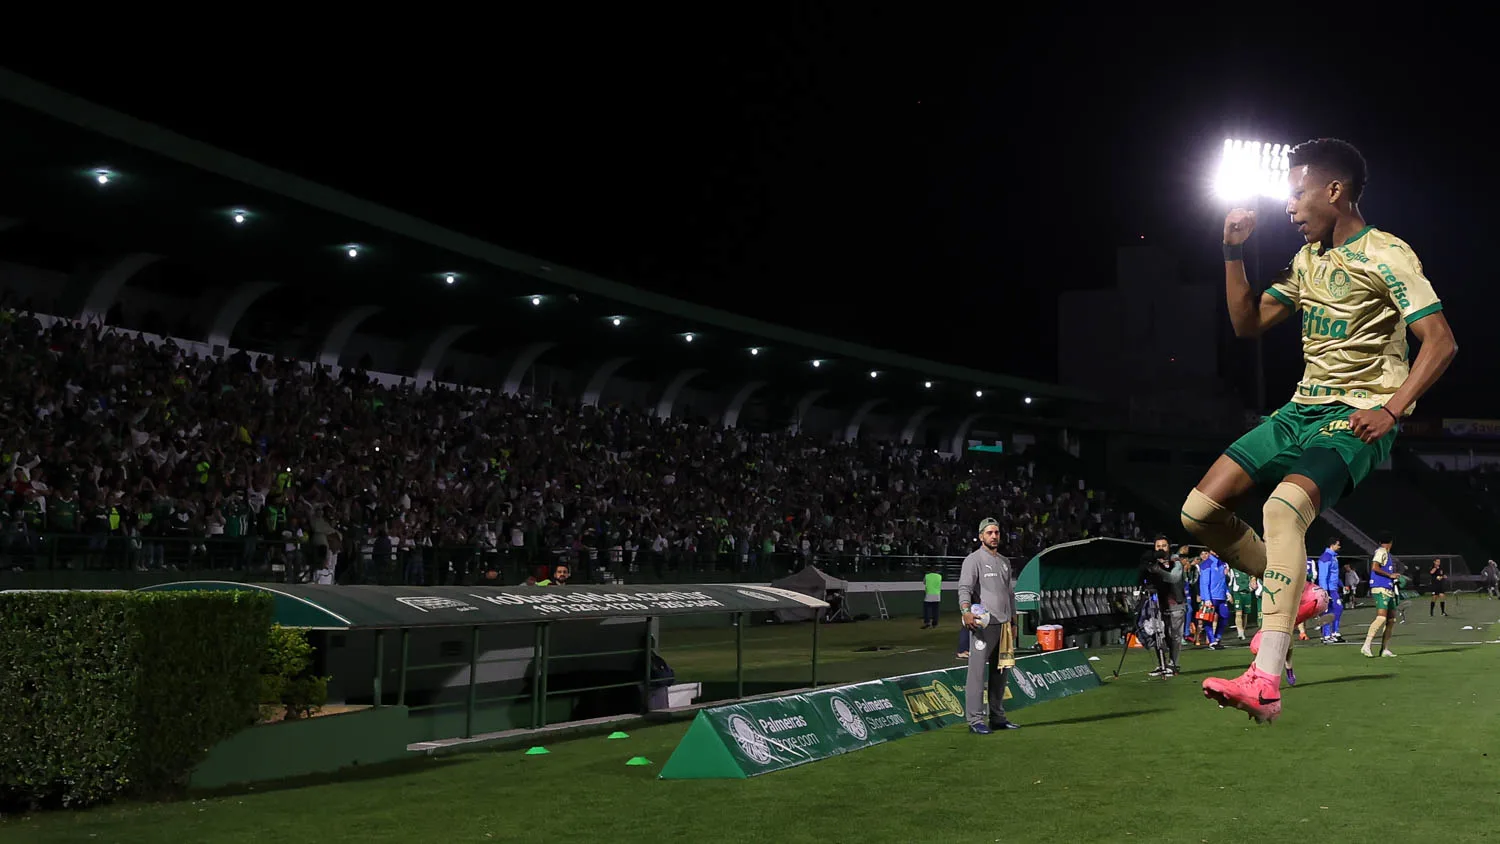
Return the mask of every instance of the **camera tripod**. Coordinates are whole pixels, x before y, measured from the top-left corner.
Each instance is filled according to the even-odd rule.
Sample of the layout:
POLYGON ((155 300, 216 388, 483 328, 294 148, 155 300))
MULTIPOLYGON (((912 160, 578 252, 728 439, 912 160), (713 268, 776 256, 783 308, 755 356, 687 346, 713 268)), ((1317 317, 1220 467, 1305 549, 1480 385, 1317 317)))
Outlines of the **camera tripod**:
POLYGON ((1141 594, 1130 616, 1131 620, 1130 632, 1124 637, 1122 644, 1122 651, 1119 663, 1112 674, 1112 679, 1117 679, 1130 649, 1130 639, 1136 632, 1140 625, 1141 613, 1147 603, 1153 597, 1153 590, 1148 587, 1143 587, 1141 594))

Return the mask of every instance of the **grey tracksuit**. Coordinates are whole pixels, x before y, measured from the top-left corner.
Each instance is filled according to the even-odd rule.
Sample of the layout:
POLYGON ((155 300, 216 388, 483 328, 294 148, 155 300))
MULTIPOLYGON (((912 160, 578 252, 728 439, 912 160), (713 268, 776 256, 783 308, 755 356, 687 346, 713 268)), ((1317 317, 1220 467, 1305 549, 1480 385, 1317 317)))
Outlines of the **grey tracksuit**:
POLYGON ((966 557, 962 564, 958 587, 960 608, 979 602, 990 612, 989 622, 985 629, 972 632, 965 692, 965 708, 969 724, 979 724, 989 720, 999 721, 1005 718, 1003 702, 1005 686, 1005 668, 997 668, 998 646, 1001 634, 1001 623, 1013 620, 1015 603, 1014 592, 1014 577, 1010 562, 1006 557, 982 547, 966 557), (983 703, 986 681, 990 690, 988 714, 983 703))

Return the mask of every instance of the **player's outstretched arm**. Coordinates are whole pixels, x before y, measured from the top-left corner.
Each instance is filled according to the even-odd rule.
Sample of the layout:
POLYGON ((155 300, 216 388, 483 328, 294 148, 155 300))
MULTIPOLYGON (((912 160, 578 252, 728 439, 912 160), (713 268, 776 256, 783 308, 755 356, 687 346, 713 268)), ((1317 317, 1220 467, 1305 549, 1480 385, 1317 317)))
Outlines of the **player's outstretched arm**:
POLYGON ((1269 293, 1262 293, 1257 299, 1248 281, 1242 260, 1226 261, 1226 294, 1230 316, 1236 336, 1242 338, 1253 338, 1261 335, 1274 326, 1284 321, 1293 313, 1293 309, 1269 293))
POLYGON ((1411 404, 1416 401, 1432 387, 1447 369, 1457 353, 1456 340, 1444 314, 1440 310, 1413 322, 1408 326, 1421 345, 1408 377, 1403 385, 1386 404, 1398 416, 1411 404))
POLYGON ((1429 390, 1447 369, 1457 353, 1456 340, 1444 314, 1439 310, 1410 323, 1409 328, 1422 344, 1404 384, 1386 403, 1383 409, 1357 411, 1350 418, 1351 431, 1365 442, 1373 442, 1384 436, 1394 425, 1407 408, 1429 390))
POLYGON ((1259 336, 1291 315, 1294 309, 1268 292, 1257 297, 1249 284, 1240 250, 1255 228, 1255 214, 1254 210, 1234 209, 1226 217, 1224 231, 1226 286, 1226 296, 1230 317, 1237 337, 1250 338, 1259 336))

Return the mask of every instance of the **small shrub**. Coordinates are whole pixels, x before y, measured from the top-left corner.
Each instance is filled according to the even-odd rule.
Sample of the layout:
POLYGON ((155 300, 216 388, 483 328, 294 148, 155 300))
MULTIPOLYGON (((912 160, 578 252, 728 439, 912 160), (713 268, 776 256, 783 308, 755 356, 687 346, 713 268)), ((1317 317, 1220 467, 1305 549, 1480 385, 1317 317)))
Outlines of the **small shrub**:
POLYGON ((270 630, 260 677, 260 712, 262 721, 291 720, 307 717, 320 709, 327 701, 328 677, 315 676, 311 671, 313 660, 313 649, 302 630, 275 625, 270 630))

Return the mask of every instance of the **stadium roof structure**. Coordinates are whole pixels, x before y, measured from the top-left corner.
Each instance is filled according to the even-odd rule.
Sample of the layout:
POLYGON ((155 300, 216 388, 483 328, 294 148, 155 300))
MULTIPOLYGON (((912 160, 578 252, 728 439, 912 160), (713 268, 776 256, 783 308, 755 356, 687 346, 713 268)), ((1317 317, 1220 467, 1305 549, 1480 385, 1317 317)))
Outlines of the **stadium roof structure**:
POLYGON ((589 383, 618 374, 662 384, 692 379, 694 388, 751 384, 771 384, 789 394, 827 394, 825 401, 869 407, 886 401, 896 408, 924 406, 943 412, 1023 413, 1022 398, 1092 403, 1098 396, 1057 385, 931 361, 800 331, 671 298, 498 246, 193 140, 0 68, 0 259, 58 269, 63 255, 73 276, 59 316, 86 317, 105 314, 125 283, 196 301, 195 339, 334 363, 353 331, 400 340, 410 349, 403 372, 429 379, 449 348, 499 358, 509 388, 537 361, 596 373, 589 383), (255 344, 269 335, 280 344, 274 349, 255 344), (294 307, 279 293, 295 291, 294 307), (257 335, 257 325, 280 324, 257 335))

